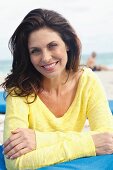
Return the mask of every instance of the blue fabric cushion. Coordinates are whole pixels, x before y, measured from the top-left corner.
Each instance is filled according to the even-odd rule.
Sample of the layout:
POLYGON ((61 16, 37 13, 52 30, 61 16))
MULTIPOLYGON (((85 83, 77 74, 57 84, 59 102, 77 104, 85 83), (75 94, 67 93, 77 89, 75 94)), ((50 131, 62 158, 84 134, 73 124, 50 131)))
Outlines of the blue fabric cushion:
POLYGON ((112 113, 113 115, 113 100, 109 100, 109 105, 112 113))
POLYGON ((3 149, 1 145, 0 146, 0 170, 6 170, 5 166, 4 155, 2 153, 3 149))
POLYGON ((66 170, 64 169, 71 170, 113 170, 113 155, 103 155, 101 156, 97 156, 85 158, 81 158, 67 162, 62 163, 54 165, 55 166, 50 166, 42 168, 37 169, 40 170, 66 170))
POLYGON ((0 113, 4 113, 6 109, 6 102, 4 98, 4 92, 1 92, 0 90, 0 113))
MULTIPOLYGON (((66 170, 64 169, 71 170, 113 170, 113 154, 111 155, 106 155, 98 156, 83 158, 76 159, 71 161, 65 162, 50 166, 36 169, 39 170, 66 170)), ((0 147, 0 170, 6 170, 5 166, 4 157, 2 153, 3 149, 1 145, 0 147)))

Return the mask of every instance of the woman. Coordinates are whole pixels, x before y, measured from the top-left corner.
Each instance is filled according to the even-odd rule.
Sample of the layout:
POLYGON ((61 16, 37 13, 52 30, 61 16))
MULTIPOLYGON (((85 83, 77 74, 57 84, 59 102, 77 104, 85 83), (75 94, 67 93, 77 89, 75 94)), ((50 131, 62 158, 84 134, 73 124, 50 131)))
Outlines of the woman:
POLYGON ((104 154, 109 154, 113 153, 113 125, 112 116, 101 84, 95 74, 88 68, 79 68, 81 43, 74 30, 70 25, 68 21, 55 11, 40 9, 35 9, 28 13, 17 28, 10 40, 10 45, 13 58, 12 72, 6 79, 3 85, 7 92, 8 92, 4 133, 4 152, 7 169, 35 169, 41 167, 82 157, 92 156, 104 154), (89 132, 82 132, 87 117, 89 120, 91 131, 89 132))

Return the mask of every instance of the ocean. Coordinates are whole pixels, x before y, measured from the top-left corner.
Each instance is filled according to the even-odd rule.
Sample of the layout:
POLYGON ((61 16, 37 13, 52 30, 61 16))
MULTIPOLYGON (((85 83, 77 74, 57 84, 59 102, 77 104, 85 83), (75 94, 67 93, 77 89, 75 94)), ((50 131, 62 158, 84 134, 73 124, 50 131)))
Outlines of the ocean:
MULTIPOLYGON (((102 53, 104 54, 100 53, 102 54, 97 54, 96 64, 98 65, 102 64, 100 65, 105 65, 109 67, 112 67, 113 69, 113 53, 102 53)), ((10 73, 12 61, 10 60, 0 60, 0 76, 5 76, 10 73)), ((86 64, 87 58, 90 56, 85 54, 81 56, 81 64, 86 64)))
MULTIPOLYGON (((99 53, 101 54, 97 54, 96 59, 96 65, 103 65, 113 68, 113 53, 99 53)), ((87 55, 83 55, 81 58, 81 62, 82 64, 86 64, 86 62, 87 60, 90 55, 91 54, 87 55)))

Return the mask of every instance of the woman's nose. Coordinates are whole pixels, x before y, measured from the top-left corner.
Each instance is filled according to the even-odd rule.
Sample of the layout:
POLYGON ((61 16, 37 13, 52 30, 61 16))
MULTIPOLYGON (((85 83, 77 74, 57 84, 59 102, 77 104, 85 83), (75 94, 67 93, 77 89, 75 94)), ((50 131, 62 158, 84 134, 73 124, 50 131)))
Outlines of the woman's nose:
POLYGON ((42 53, 42 60, 43 62, 47 62, 50 61, 51 57, 51 52, 47 50, 44 50, 42 53))

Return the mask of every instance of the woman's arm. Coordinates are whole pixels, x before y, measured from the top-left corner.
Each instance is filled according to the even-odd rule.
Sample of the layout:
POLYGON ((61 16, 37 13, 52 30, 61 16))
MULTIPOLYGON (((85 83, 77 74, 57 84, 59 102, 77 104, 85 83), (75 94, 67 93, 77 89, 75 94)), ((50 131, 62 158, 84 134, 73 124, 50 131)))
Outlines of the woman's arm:
POLYGON ((96 131, 103 132, 108 131, 108 132, 112 131, 113 133, 113 117, 109 107, 108 101, 106 97, 105 91, 98 77, 94 74, 95 76, 94 75, 94 80, 92 82, 92 87, 89 93, 90 93, 88 102, 87 107, 87 116, 88 118, 91 131, 96 131))
MULTIPOLYGON (((39 149, 37 144, 37 149, 32 151, 13 160, 7 159, 6 160, 6 164, 8 168, 12 169, 34 169, 39 168, 45 166, 51 165, 57 163, 71 160, 77 158, 88 156, 94 156, 95 154, 95 149, 92 138, 91 137, 88 133, 84 132, 85 133, 78 133, 78 134, 73 132, 63 133, 53 132, 52 131, 53 135, 52 134, 48 137, 53 138, 53 136, 55 136, 60 139, 59 140, 58 142, 54 141, 54 144, 43 147, 39 147, 39 149)), ((45 140, 45 144, 46 146, 46 142, 45 140)), ((42 133, 43 135, 43 132, 42 133)), ((44 144, 44 141, 43 142, 44 144)))
MULTIPOLYGON (((91 135, 87 132, 80 133, 74 132, 71 131, 66 133, 57 131, 58 132, 40 132, 36 130, 35 129, 36 141, 36 149, 17 158, 12 160, 5 158, 7 168, 12 170, 13 169, 35 169, 40 167, 49 165, 60 162, 66 161, 77 158, 87 156, 91 156, 95 155, 95 149, 93 141, 91 135)), ((4 142, 8 140, 7 139, 11 138, 11 131, 13 131, 18 128, 28 129, 29 131, 29 109, 28 105, 24 102, 22 98, 8 96, 7 101, 6 116, 4 126, 5 124, 4 131, 4 142), (20 107, 17 107, 17 103, 18 105, 20 107)), ((9 144, 10 147, 13 147, 13 145, 9 144)), ((26 143, 26 140, 22 141, 26 143)), ((11 139, 10 142, 12 142, 11 139)))
POLYGON ((88 117, 91 130, 92 130, 91 133, 95 146, 96 150, 96 154, 98 155, 105 154, 109 154, 113 153, 113 117, 108 104, 108 100, 107 100, 105 92, 103 87, 99 79, 95 76, 94 79, 90 93, 90 95, 87 108, 87 117, 88 117))

